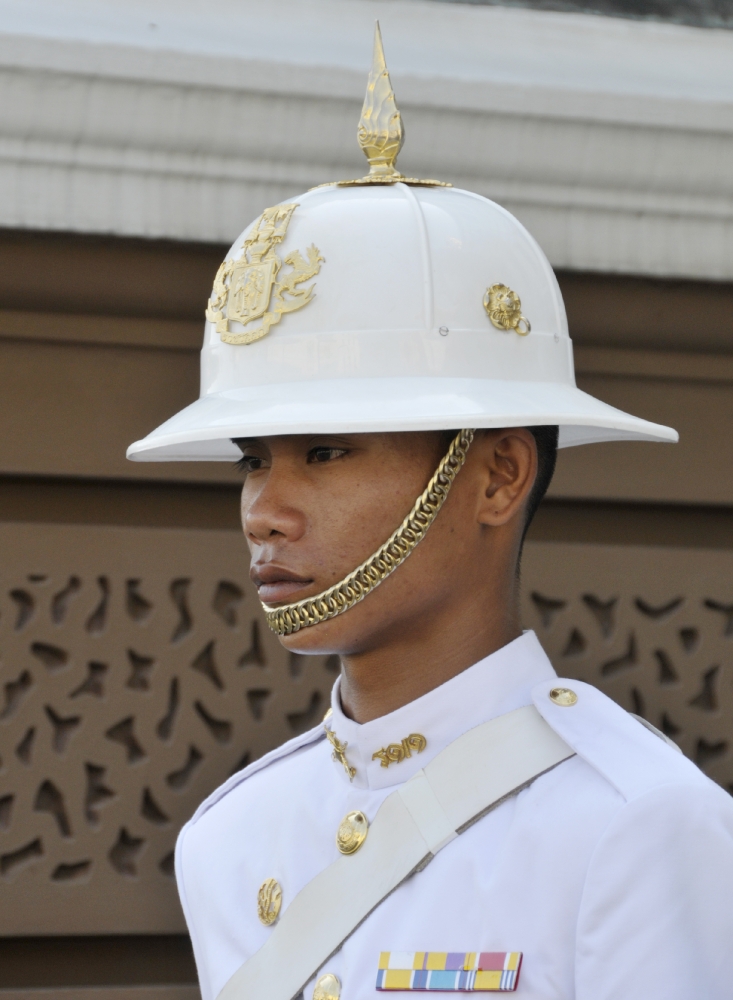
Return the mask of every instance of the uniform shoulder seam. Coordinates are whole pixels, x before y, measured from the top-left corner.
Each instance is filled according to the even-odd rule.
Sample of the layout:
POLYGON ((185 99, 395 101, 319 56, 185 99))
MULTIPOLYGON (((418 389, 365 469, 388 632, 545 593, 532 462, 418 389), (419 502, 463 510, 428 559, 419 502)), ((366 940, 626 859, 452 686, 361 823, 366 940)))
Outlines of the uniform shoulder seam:
POLYGON ((234 774, 214 791, 202 802, 186 825, 193 825, 212 807, 240 784, 255 774, 263 770, 273 763, 286 757, 298 750, 310 744, 315 743, 325 738, 323 727, 319 722, 319 725, 292 739, 264 755, 234 774))

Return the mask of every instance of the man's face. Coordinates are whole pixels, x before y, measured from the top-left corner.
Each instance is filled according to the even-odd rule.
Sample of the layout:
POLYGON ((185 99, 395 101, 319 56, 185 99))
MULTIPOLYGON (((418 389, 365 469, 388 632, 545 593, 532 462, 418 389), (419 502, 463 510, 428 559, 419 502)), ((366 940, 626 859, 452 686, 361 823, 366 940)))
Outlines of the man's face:
MULTIPOLYGON (((448 447, 450 435, 433 432, 342 435, 298 435, 239 440, 245 474, 241 508, 243 526, 252 557, 251 575, 262 601, 270 605, 294 603, 323 592, 341 580, 372 555, 400 525, 428 483, 448 447)), ((479 431, 440 513, 410 557, 360 603, 341 615, 283 638, 283 645, 296 652, 356 655, 449 629, 469 631, 498 592, 508 596, 514 586, 523 520, 523 506, 537 466, 534 441, 528 430, 479 431)))
MULTIPOLYGON (((252 557, 251 575, 262 601, 268 604, 292 603, 324 591, 342 579, 377 550, 404 519, 427 484, 447 448, 446 436, 435 432, 340 435, 301 435, 239 440, 245 477, 241 508, 243 526, 252 557)), ((426 559, 417 560, 420 548, 432 549, 427 539, 444 534, 437 528, 442 512, 413 556, 363 603, 339 618, 305 630, 285 640, 288 647, 314 651, 324 641, 331 652, 364 640, 363 631, 370 631, 376 623, 368 619, 390 617, 389 605, 395 601, 405 605, 405 590, 418 585, 417 575, 425 579, 426 559)))

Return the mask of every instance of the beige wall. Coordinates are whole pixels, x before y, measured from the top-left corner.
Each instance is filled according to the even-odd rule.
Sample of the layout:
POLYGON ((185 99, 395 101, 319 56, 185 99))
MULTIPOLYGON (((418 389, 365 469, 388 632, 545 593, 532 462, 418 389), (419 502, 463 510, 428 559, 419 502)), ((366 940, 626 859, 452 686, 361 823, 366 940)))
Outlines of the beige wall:
MULTIPOLYGON (((252 651, 256 607, 239 547, 236 474, 224 464, 127 464, 124 448, 196 396, 203 309, 224 246, 5 231, 0 239, 0 697, 0 868, 0 889, 6 901, 0 924, 0 988, 16 999, 42 987, 77 1000, 86 986, 88 999, 182 1000, 195 975, 169 875, 161 869, 181 821, 244 755, 256 756, 320 711, 333 676, 333 663, 292 661, 265 635, 263 664, 252 651), (115 797, 98 809, 97 826, 87 817, 85 762, 100 766, 115 797), (108 731, 125 718, 134 718, 146 758, 130 763, 108 731), (179 610, 170 585, 181 578, 191 582, 192 634, 172 642, 179 610), (175 676, 180 682, 181 726, 171 744, 156 735, 175 676), (57 812, 37 808, 39 789, 49 780, 62 798, 72 833, 63 835, 57 812), (110 685, 103 695, 77 694, 93 662, 107 665, 110 685), (219 689, 194 662, 209 641, 215 641, 223 688, 219 689), (133 875, 113 852, 123 829, 139 846, 133 875), (168 780, 184 766, 191 744, 204 761, 184 787, 168 780), (100 576, 109 583, 108 619, 98 632, 88 625, 101 600, 100 576), (61 719, 75 719, 68 745, 59 750, 47 703, 61 719), (151 660, 146 687, 129 683, 134 672, 129 650, 151 660), (241 589, 241 602, 216 604, 222 580, 241 589), (54 601, 77 578, 63 620, 55 620, 54 601), (48 667, 36 644, 62 649, 67 660, 48 667), (146 788, 167 820, 157 823, 141 807, 146 788), (26 762, 21 744, 32 728, 37 742, 26 762), (137 615, 134 593, 141 594, 152 610, 137 615), (18 856, 38 839, 43 851, 18 856), (218 725, 203 722, 197 701, 218 725), (15 686, 26 670, 33 684, 15 686)), ((537 628, 560 672, 598 682, 628 708, 641 708, 657 726, 666 713, 687 753, 699 755, 721 783, 729 782, 728 665, 729 553, 733 545, 733 286, 560 273, 582 387, 610 402, 681 430, 680 446, 631 444, 573 449, 561 454, 555 483, 531 530, 524 575, 527 624, 537 628), (599 625, 598 605, 616 607, 613 628, 599 625), (660 673, 659 650, 667 656, 677 680, 660 673), (546 619, 547 600, 563 605, 546 619)))

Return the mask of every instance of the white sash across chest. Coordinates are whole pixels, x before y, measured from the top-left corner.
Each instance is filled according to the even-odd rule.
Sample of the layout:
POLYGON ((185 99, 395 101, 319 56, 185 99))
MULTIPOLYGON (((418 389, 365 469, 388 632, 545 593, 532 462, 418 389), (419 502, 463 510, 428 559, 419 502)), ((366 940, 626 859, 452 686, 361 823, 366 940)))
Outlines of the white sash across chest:
POLYGON ((369 828, 367 839, 357 853, 337 859, 308 883, 284 911, 265 944, 239 968, 220 991, 217 1000, 294 1000, 313 976, 382 902, 407 879, 421 872, 439 851, 506 799, 522 790, 538 777, 575 754, 547 723, 534 706, 526 706, 484 723, 462 735, 384 800, 369 828))

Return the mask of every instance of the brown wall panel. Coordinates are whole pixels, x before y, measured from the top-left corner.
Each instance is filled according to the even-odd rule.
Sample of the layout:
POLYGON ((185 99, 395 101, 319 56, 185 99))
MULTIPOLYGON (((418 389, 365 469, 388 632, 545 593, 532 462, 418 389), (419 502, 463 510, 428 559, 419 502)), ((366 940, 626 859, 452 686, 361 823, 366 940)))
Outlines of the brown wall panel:
POLYGON ((181 348, 196 351, 200 350, 203 336, 204 322, 203 317, 196 320, 142 317, 114 316, 101 314, 46 312, 23 310, 0 309, 0 337, 36 341, 53 341, 71 343, 109 344, 130 347, 154 347, 181 348))
MULTIPOLYGON (((0 229, 0 309, 56 313, 175 319, 203 323, 203 313, 217 267, 228 249, 225 245, 0 229), (37 265, 43 259, 42 273, 37 265)), ((644 349, 731 352, 733 348, 733 285, 727 283, 642 278, 620 275, 559 271, 557 275, 565 299, 571 334, 576 343, 644 349)))
POLYGON ((200 993, 196 984, 184 985, 142 986, 121 986, 68 988, 0 990, 0 1000, 200 1000, 200 993))
POLYGON ((23 937, 0 937, 0 1000, 9 1000, 9 995, 19 1000, 49 998, 51 994, 44 991, 54 988, 53 1000, 67 997, 63 988, 74 989, 68 1000, 138 1000, 194 1000, 198 993, 185 994, 185 986, 174 987, 169 984, 192 984, 196 982, 195 963, 188 935, 137 935, 110 935, 23 937), (168 984, 152 988, 148 996, 144 986, 135 984, 168 984), (128 992, 119 992, 114 986, 126 982, 128 992), (32 991, 28 996, 22 988, 32 991), (175 989, 182 991, 179 998, 175 989))
MULTIPOLYGON (((126 447, 198 396, 198 353, 194 351, 8 339, 0 339, 0 422, 5 430, 0 442, 0 472, 5 473, 233 483, 238 479, 229 463, 129 463, 125 458, 126 447)), ((561 453, 551 495, 557 497, 721 504, 733 503, 733 438, 727 430, 733 425, 733 382, 607 374, 579 376, 579 386, 610 403, 658 422, 670 424, 680 430, 681 444, 672 446, 632 442, 568 449, 561 453)), ((628 365, 628 351, 621 356, 628 365)))
POLYGON ((63 524, 93 524, 146 527, 196 528, 240 531, 239 501, 240 484, 175 483, 31 476, 0 476, 0 521, 31 522, 49 522, 63 524))
MULTIPOLYGON (((247 751, 258 754, 310 720, 316 694, 320 712, 335 665, 289 658, 268 633, 261 633, 267 664, 250 654, 256 617, 238 516, 239 479, 225 463, 128 463, 124 449, 196 397, 203 312, 225 246, 0 230, 0 523, 0 655, 0 799, 13 794, 13 807, 0 806, 0 890, 6 905, 0 916, 0 992, 11 1000, 185 1000, 196 1000, 193 964, 170 876, 158 866, 170 850, 177 825, 247 751), (85 761, 102 766, 115 797, 100 803, 96 828, 85 817, 85 761), (133 715, 147 758, 129 764, 107 730, 126 715, 133 715), (194 632, 172 642, 179 613, 170 588, 174 579, 189 579, 194 632), (109 858, 124 825, 132 839, 142 839, 135 877, 115 869, 109 858), (169 744, 155 735, 175 675, 180 681, 180 728, 169 744), (62 793, 73 835, 65 837, 53 812, 33 808, 45 779, 62 793), (176 790, 165 780, 180 769, 190 743, 205 757, 185 788, 176 790), (218 584, 225 577, 246 594, 233 624, 225 603, 213 606, 218 584), (105 695, 73 694, 85 681, 91 661, 107 664, 105 695), (64 749, 54 747, 49 704, 60 718, 81 718, 64 749), (224 692, 193 663, 212 638, 224 692), (7 687, 26 670, 33 676, 27 699, 6 712, 7 687), (100 576, 110 584, 107 622, 99 633, 87 627, 101 599, 100 576), (67 663, 48 666, 31 647, 38 642, 66 651, 67 663), (169 823, 156 825, 141 798, 147 787, 169 823), (138 681, 147 674, 149 689, 128 684, 136 671, 129 650, 155 661, 149 668, 137 660, 138 681), (16 851, 41 836, 44 854, 14 861, 16 851), (27 764, 17 749, 32 726, 38 733, 27 764), (62 621, 52 603, 76 575, 62 621), (61 869, 70 879, 53 879, 59 865, 92 860, 91 869, 61 869), (17 601, 20 590, 34 599, 30 618, 17 601), (135 594, 154 607, 147 618, 135 594), (210 716, 207 724, 195 706, 198 700, 210 716)), ((733 543, 733 285, 560 272, 581 386, 608 402, 681 430, 681 445, 618 444, 571 449, 560 455, 556 480, 530 531, 523 577, 526 624, 536 628, 561 674, 588 679, 679 737, 686 751, 727 787, 733 780, 733 731, 730 726, 729 589, 733 543)))
POLYGON ((0 443, 0 471, 5 472, 82 476, 234 481, 235 475, 228 463, 129 463, 124 456, 127 447, 198 396, 198 353, 193 351, 118 347, 2 339, 0 343, 0 424, 4 428, 0 443))
POLYGON ((528 532, 528 540, 629 546, 636 545, 677 548, 733 549, 733 509, 729 506, 698 506, 674 504, 626 503, 607 501, 565 500, 546 498, 540 507, 528 532))
POLYGON ((560 271, 558 278, 565 302, 571 335, 576 344, 612 346, 635 349, 680 350, 711 352, 733 352, 733 286, 720 282, 696 282, 560 271))
MULTIPOLYGON (((223 463, 128 463, 123 456, 126 448, 198 395, 198 354, 205 304, 223 247, 217 245, 0 231, 0 449, 0 473, 197 482, 235 482, 230 469, 223 463), (42 281, 36 263, 41 252, 44 260, 42 281)), ((567 301, 571 332, 577 348, 579 384, 614 405, 679 428, 683 440, 676 448, 627 443, 574 449, 562 453, 551 493, 554 497, 627 500, 668 503, 727 504, 732 502, 730 425, 733 414, 733 369, 725 353, 733 342, 733 287, 725 284, 667 281, 563 272, 558 276, 567 301), (700 301, 705 303, 705 328, 700 330, 700 301), (719 351, 716 359, 699 351, 719 351)))
POLYGON ((623 410, 677 428, 681 441, 675 445, 634 442, 586 446, 561 450, 550 495, 554 497, 598 498, 689 503, 733 504, 733 384, 645 378, 597 376, 578 377, 579 387, 623 410))
POLYGON ((0 306, 7 309, 67 313, 81 313, 130 317, 160 317, 203 321, 203 314, 217 268, 228 248, 218 244, 191 243, 169 240, 153 240, 28 231, 0 230, 0 306))
MULTIPOLYGON (((192 528, 240 531, 239 506, 239 485, 163 483, 115 480, 90 480, 59 477, 0 476, 0 521, 70 524, 91 524, 142 527, 192 528)), ((711 506, 552 499, 548 498, 541 505, 530 528, 529 540, 720 549, 733 549, 733 508, 729 506, 711 506)))

